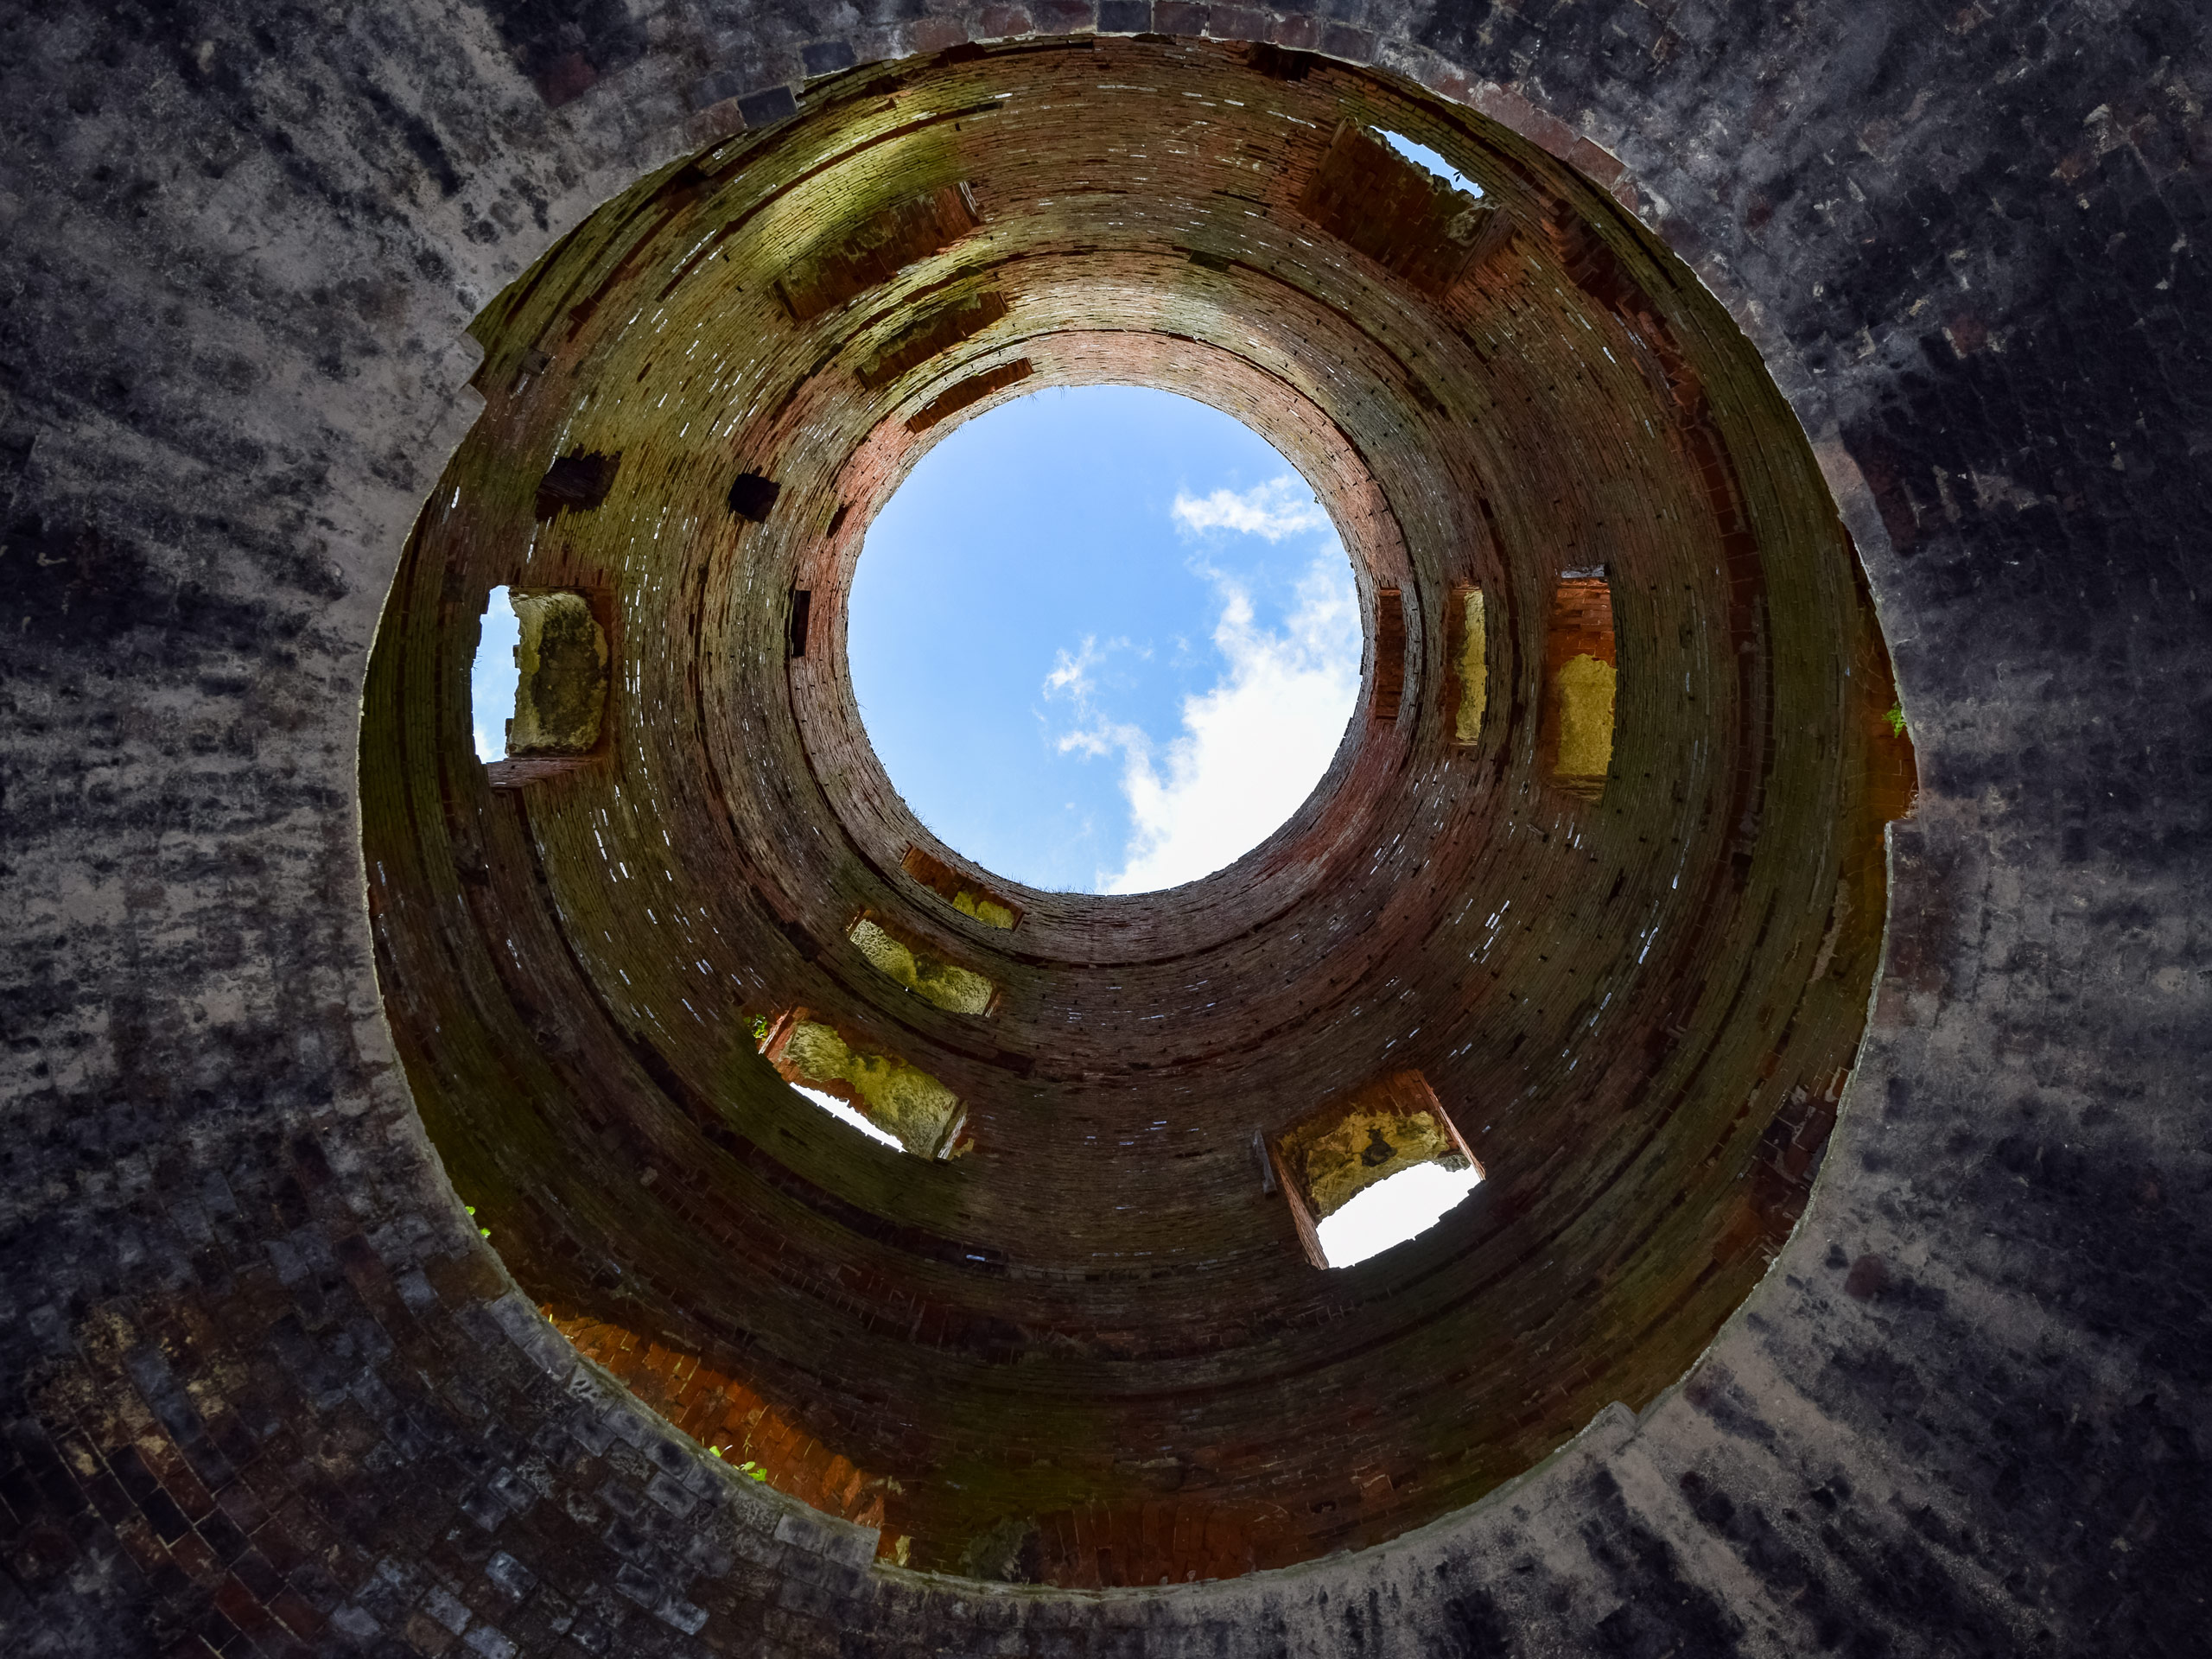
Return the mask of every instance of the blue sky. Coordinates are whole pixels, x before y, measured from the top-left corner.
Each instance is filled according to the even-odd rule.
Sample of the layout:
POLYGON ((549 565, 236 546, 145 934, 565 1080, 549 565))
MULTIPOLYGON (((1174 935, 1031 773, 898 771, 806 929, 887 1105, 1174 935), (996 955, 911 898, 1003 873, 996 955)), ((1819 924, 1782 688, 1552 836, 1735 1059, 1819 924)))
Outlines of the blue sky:
POLYGON ((503 586, 491 589, 472 672, 472 713, 476 751, 480 760, 498 760, 505 754, 505 725, 514 713, 519 675, 513 654, 519 644, 519 621, 509 603, 507 588, 503 586))
POLYGON ((910 806, 941 838, 987 868, 1041 888, 1141 892, 1196 879, 1259 843, 1309 795, 1339 743, 1357 694, 1361 638, 1350 569, 1336 535, 1305 482, 1276 451, 1234 418, 1178 395, 1128 386, 1052 389, 1015 400, 955 430, 925 457, 870 527, 850 596, 849 646, 855 690, 875 750, 910 806))
POLYGON ((1481 186, 1456 169, 1438 152, 1394 131, 1376 128, 1376 135, 1402 156, 1440 178, 1451 186, 1479 199, 1484 194, 1481 186))

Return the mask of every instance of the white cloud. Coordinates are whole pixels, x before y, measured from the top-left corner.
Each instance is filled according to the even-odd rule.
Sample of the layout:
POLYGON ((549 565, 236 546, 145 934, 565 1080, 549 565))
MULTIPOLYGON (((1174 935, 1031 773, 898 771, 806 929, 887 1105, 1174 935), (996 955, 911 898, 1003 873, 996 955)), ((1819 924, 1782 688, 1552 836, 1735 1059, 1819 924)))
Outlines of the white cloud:
POLYGON ((1077 753, 1090 760, 1116 752, 1148 746, 1149 739, 1141 728, 1132 724, 1109 721, 1096 717, 1089 727, 1064 734, 1057 740, 1056 747, 1060 753, 1077 753))
POLYGON ((1273 542, 1297 534, 1332 530, 1330 519, 1302 480, 1287 474, 1241 493, 1221 488, 1201 499, 1179 492, 1172 509, 1176 522, 1189 532, 1224 530, 1260 535, 1273 542))
MULTIPOLYGON (((1220 869, 1264 841, 1305 802, 1334 757, 1357 696, 1362 642, 1356 591, 1332 524, 1301 480, 1287 474, 1243 492, 1220 488, 1200 499, 1179 492, 1172 515, 1184 533, 1234 532, 1278 541, 1293 535, 1314 537, 1318 553, 1297 586, 1294 604, 1280 631, 1259 626, 1249 588, 1230 574, 1198 566, 1215 585, 1222 607, 1211 637, 1228 669, 1208 691, 1183 699, 1180 734, 1161 746, 1139 725, 1113 719, 1099 704, 1096 671, 1113 651, 1131 649, 1131 641, 1086 636, 1076 652, 1060 651, 1041 688, 1047 698, 1071 701, 1079 723, 1054 740, 1058 752, 1093 759, 1119 753, 1131 826, 1120 870, 1098 872, 1095 891, 1131 893, 1176 887, 1220 869)), ((1177 638, 1176 660, 1188 657, 1191 641, 1177 638)))
POLYGON ((1222 868, 1265 839, 1303 802, 1324 773, 1343 736, 1357 691, 1361 648, 1357 600, 1343 553, 1332 545, 1315 560, 1298 586, 1296 606, 1281 632, 1257 627, 1249 594, 1231 578, 1214 574, 1224 605, 1212 638, 1230 664, 1226 674, 1208 692, 1184 699, 1181 733, 1156 757, 1150 738, 1138 728, 1095 720, 1089 729, 1062 739, 1060 747, 1096 755, 1118 747, 1124 754, 1122 788, 1129 802, 1133 829, 1121 871, 1100 876, 1101 891, 1129 893, 1180 885, 1222 868))
POLYGON ((1055 747, 1059 753, 1079 753, 1087 759, 1096 758, 1147 740, 1138 727, 1109 721, 1096 709, 1092 699, 1097 685, 1093 673, 1115 651, 1129 649, 1130 641, 1117 638, 1101 645, 1095 635, 1086 635, 1074 654, 1063 648, 1057 652, 1055 664, 1042 683, 1046 697, 1071 700, 1086 724, 1058 737, 1055 747))
POLYGON ((1057 652, 1055 664, 1044 683, 1046 696, 1067 695, 1079 699, 1087 696, 1095 687, 1090 672, 1103 659, 1106 653, 1098 647, 1096 636, 1086 634, 1077 652, 1072 655, 1064 647, 1057 652))

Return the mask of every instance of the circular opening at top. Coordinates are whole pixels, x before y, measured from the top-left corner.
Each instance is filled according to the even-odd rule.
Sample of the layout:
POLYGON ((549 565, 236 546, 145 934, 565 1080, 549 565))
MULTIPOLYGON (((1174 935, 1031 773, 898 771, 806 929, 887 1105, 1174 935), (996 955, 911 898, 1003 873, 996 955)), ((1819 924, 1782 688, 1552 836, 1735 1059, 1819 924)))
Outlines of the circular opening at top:
POLYGON ((852 683, 868 734, 889 777, 918 818, 948 844, 985 868, 1041 890, 1129 893, 1173 887, 1219 870, 1268 838, 1314 791, 1340 746, 1359 690, 1362 650, 1359 604, 1347 555, 1313 491, 1285 456, 1239 420, 1190 397, 1138 386, 1095 385, 1045 391, 997 407, 953 431, 924 457, 871 524, 851 586, 847 639, 852 683))

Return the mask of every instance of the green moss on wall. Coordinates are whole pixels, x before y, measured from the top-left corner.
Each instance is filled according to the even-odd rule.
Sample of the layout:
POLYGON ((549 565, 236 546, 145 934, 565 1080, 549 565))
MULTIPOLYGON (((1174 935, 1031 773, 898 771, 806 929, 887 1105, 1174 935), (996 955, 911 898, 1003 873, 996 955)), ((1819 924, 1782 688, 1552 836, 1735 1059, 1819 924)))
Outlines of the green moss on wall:
POLYGON ((850 929, 849 938, 873 967, 932 1004, 950 1012, 982 1016, 988 1009, 995 989, 991 981, 978 974, 912 949, 868 918, 862 918, 850 929))

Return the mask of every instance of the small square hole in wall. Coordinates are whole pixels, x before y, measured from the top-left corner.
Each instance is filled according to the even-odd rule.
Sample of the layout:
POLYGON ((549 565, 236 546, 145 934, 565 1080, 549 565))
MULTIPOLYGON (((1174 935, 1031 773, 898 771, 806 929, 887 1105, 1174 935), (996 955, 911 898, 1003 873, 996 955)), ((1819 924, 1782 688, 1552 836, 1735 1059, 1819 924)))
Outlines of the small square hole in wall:
POLYGON ((732 514, 742 522, 765 523, 780 496, 782 485, 760 474, 748 472, 741 474, 733 481, 728 497, 728 505, 732 514))
POLYGON ((534 504, 534 517, 543 522, 565 511, 590 512, 602 505, 612 488, 620 464, 620 452, 609 454, 576 450, 556 459, 542 479, 534 504))

